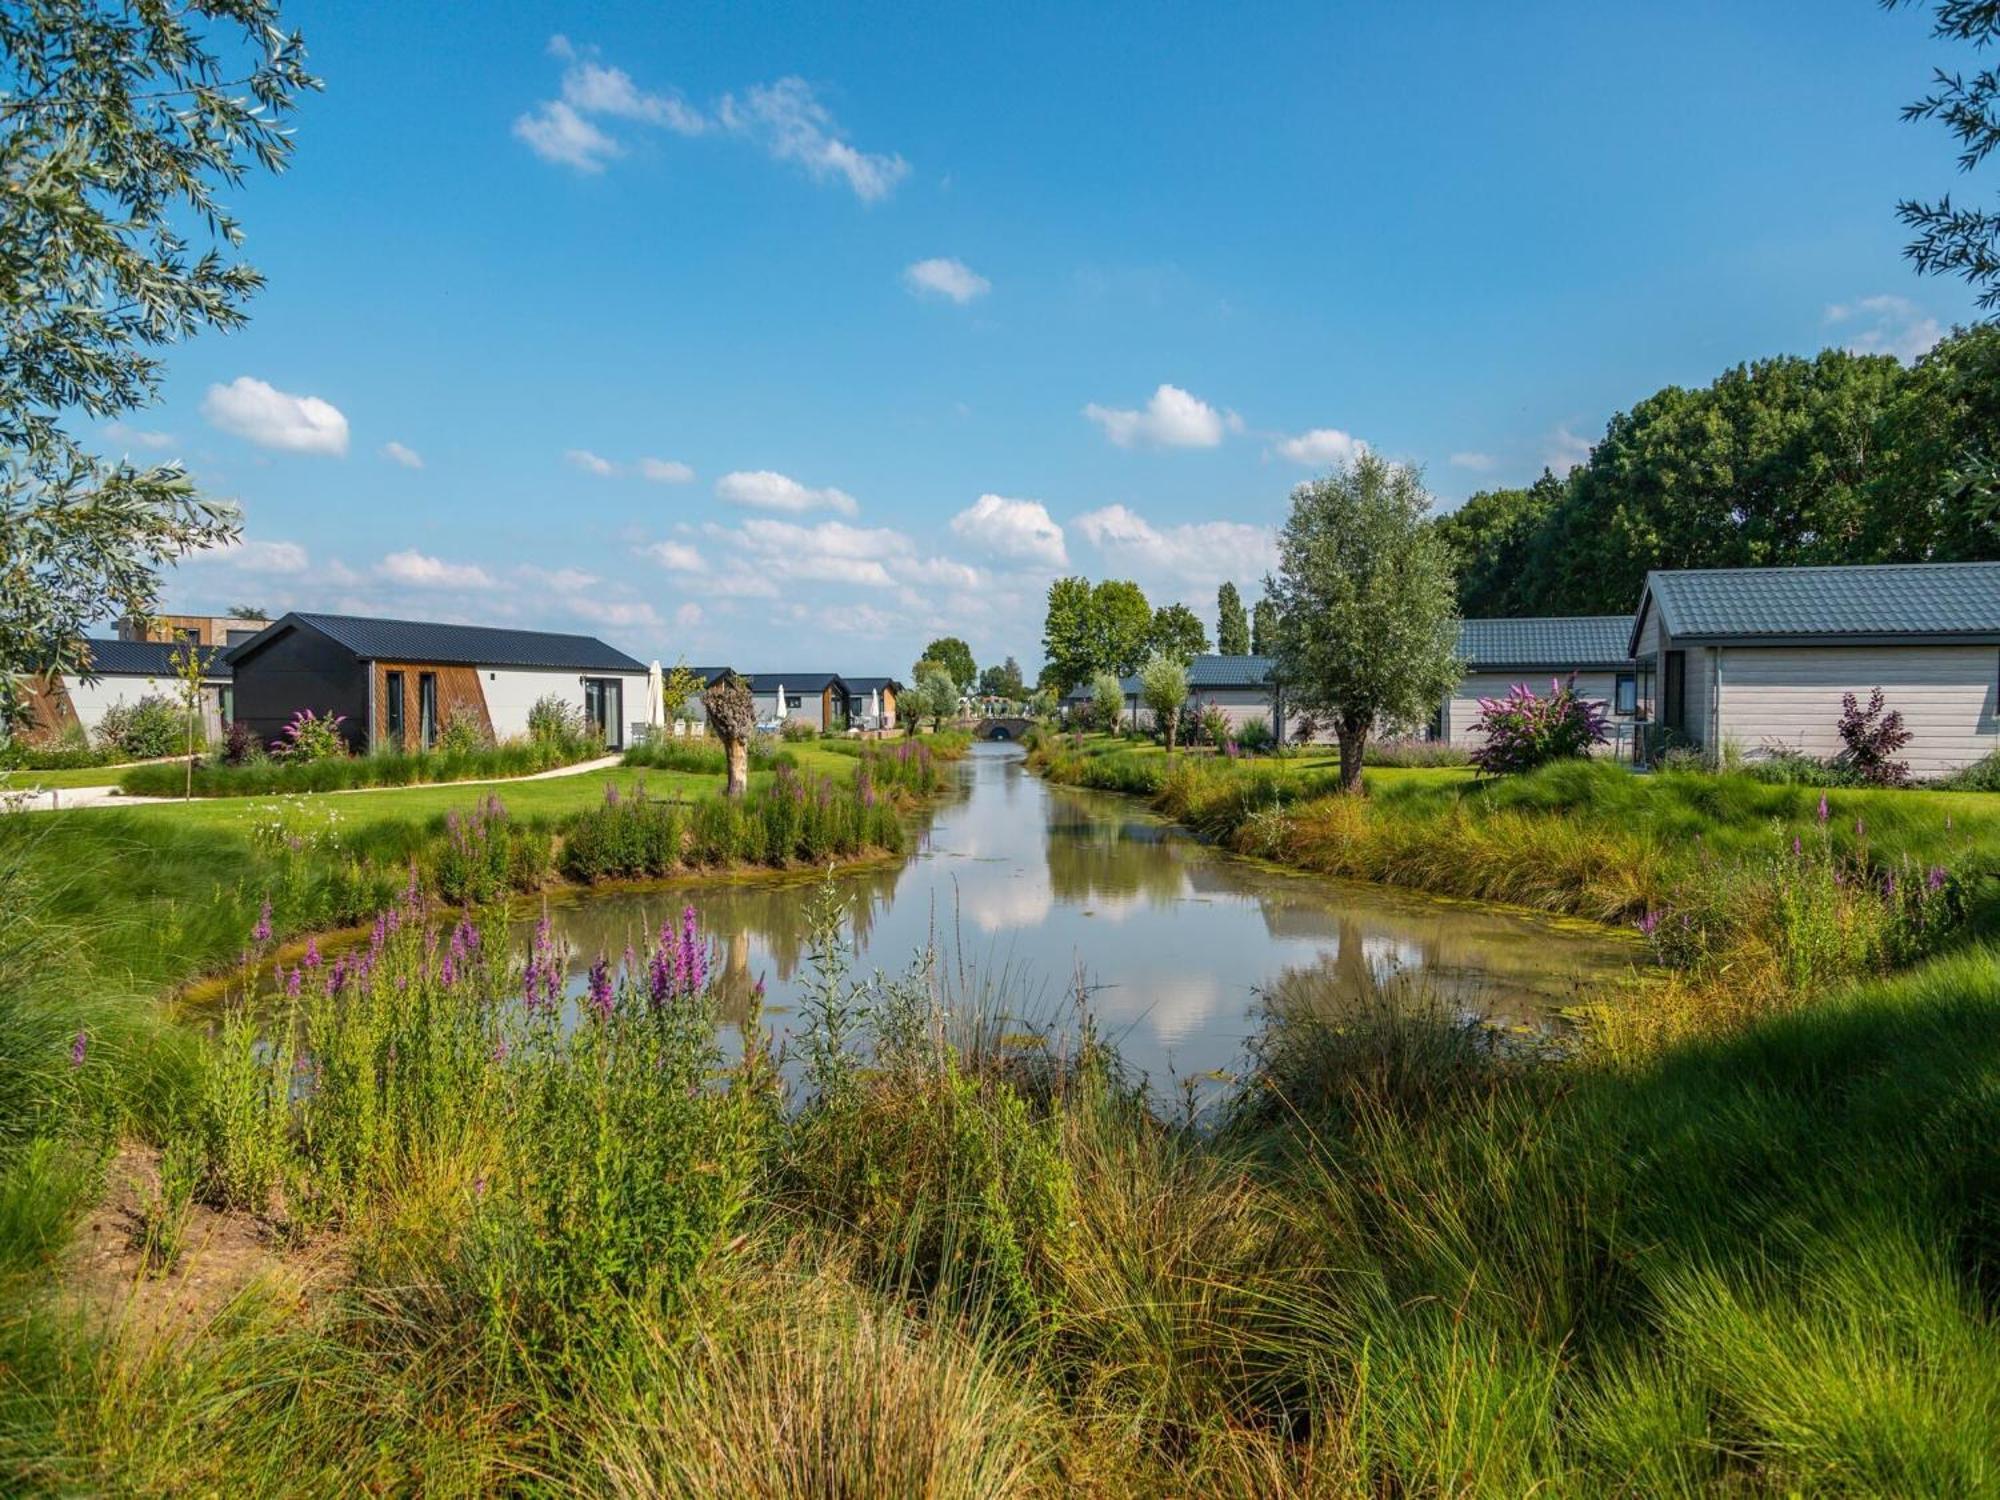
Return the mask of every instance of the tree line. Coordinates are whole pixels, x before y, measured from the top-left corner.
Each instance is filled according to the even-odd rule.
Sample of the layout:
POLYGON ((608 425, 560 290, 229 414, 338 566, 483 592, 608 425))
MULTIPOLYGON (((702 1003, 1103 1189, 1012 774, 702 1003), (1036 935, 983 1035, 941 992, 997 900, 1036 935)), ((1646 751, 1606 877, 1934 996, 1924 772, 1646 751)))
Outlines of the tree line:
POLYGON ((1039 679, 1041 688, 1060 696, 1104 673, 1120 678, 1134 676, 1145 662, 1157 656, 1185 663, 1212 650, 1223 655, 1266 654, 1275 638, 1276 616, 1270 599, 1261 600, 1247 613, 1234 582, 1224 582, 1218 590, 1216 639, 1212 647, 1205 622, 1183 602, 1153 607, 1135 581, 1110 579, 1094 583, 1082 576, 1055 579, 1048 591, 1043 638, 1044 665, 1039 679))
POLYGON ((2000 558, 2000 329, 1982 326, 1954 333, 1909 367, 1891 357, 1827 349, 1814 357, 1781 356, 1735 367, 1699 390, 1669 386, 1613 417, 1586 462, 1561 478, 1547 471, 1531 486, 1483 491, 1434 523, 1457 557, 1459 609, 1469 618, 1618 613, 1633 609, 1648 569, 1974 560, 2000 558))

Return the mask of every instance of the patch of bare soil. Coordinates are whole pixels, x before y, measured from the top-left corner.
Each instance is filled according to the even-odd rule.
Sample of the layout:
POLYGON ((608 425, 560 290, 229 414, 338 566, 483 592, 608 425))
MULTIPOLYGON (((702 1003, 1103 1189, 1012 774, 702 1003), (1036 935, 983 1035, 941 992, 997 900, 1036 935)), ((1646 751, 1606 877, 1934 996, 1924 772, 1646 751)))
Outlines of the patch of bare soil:
POLYGON ((159 1188, 158 1152, 153 1147, 128 1143, 108 1163, 104 1195, 84 1220, 70 1246, 64 1281, 68 1292, 87 1312, 108 1324, 123 1320, 126 1332, 148 1338, 204 1325, 245 1289, 261 1279, 278 1295, 298 1298, 302 1306, 343 1278, 349 1270, 331 1238, 302 1248, 286 1244, 268 1222, 252 1214, 218 1211, 197 1203, 191 1209, 179 1257, 162 1272, 146 1265, 144 1212, 159 1188))

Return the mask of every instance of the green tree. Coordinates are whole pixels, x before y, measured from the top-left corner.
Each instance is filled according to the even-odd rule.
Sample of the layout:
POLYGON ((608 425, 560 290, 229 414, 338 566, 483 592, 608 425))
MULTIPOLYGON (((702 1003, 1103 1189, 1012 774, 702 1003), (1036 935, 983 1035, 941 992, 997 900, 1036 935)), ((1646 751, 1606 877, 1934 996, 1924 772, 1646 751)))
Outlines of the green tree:
POLYGON ((1092 717, 1095 727, 1106 732, 1115 732, 1123 720, 1125 695, 1119 675, 1107 670, 1099 670, 1092 675, 1091 682, 1092 717))
POLYGON ((1277 674, 1292 705, 1333 724, 1339 741, 1341 788, 1359 793, 1367 739, 1377 723, 1411 722, 1427 717, 1460 676, 1455 651, 1459 626, 1450 548, 1426 518, 1430 500, 1415 471, 1370 454, 1292 492, 1292 510, 1279 538, 1279 573, 1264 584, 1278 611, 1277 674))
POLYGON ((1923 356, 1902 380, 1885 411, 1875 440, 1883 462, 1874 470, 1861 552, 1873 560, 1986 560, 2000 557, 2000 328, 1990 324, 1956 332, 1923 356))
MULTIPOLYGON (((1897 204, 1897 217, 1917 235, 1904 251, 1921 274, 1956 275, 1979 290, 1978 307, 1988 310, 2000 304, 2000 213, 1953 204, 1949 193, 1934 202, 1906 198, 1897 204)), ((1938 68, 1933 74, 1934 90, 1903 108, 1905 122, 1932 121, 1943 123, 1959 147, 1957 167, 1968 174, 1983 164, 2000 143, 2000 69, 1988 67, 1970 75, 1938 68)), ((1933 8, 1932 34, 1940 39, 1964 43, 1979 52, 2000 42, 2000 5, 1991 0, 1926 0, 1933 8)), ((1915 0, 1881 0, 1885 9, 1894 10, 1915 0)))
POLYGON ((913 685, 899 701, 919 724, 924 717, 932 719, 934 729, 943 729, 944 721, 957 715, 960 698, 958 687, 950 669, 942 663, 926 659, 916 663, 913 673, 913 685))
POLYGON ((17 0, 0 11, 0 323, 6 356, 0 359, 0 714, 12 722, 25 710, 25 684, 40 672, 90 672, 84 627, 103 615, 150 616, 162 564, 239 534, 234 509, 202 497, 178 464, 139 466, 97 457, 66 429, 75 420, 99 423, 152 403, 160 381, 158 350, 205 328, 236 328, 262 277, 226 255, 241 243, 241 229, 224 202, 253 167, 280 171, 293 147, 287 121, 300 94, 319 85, 305 69, 303 41, 278 29, 273 0, 183 0, 136 6, 117 0, 17 0), (184 235, 199 226, 212 243, 194 255, 184 235))
POLYGON ((1170 755, 1175 751, 1179 713, 1188 696, 1188 681, 1185 660, 1168 653, 1158 651, 1142 665, 1139 675, 1140 697, 1155 717, 1155 722, 1164 728, 1166 748, 1170 755))
POLYGON ((1477 492, 1456 510, 1438 518, 1434 524, 1454 552, 1457 568, 1460 613, 1474 617, 1506 617, 1532 613, 1523 591, 1527 568, 1544 525, 1565 494, 1566 482, 1547 470, 1531 487, 1477 492))
POLYGON ((1149 653, 1173 656, 1184 664, 1209 650, 1209 642, 1203 622, 1184 604, 1177 603, 1159 607, 1153 615, 1148 635, 1149 653))
POLYGON ((1232 581, 1224 581, 1218 590, 1216 648, 1222 656, 1242 656, 1251 653, 1251 637, 1248 617, 1236 586, 1232 581))
POLYGON ((1053 580, 1048 591, 1043 640, 1044 662, 1041 683, 1060 697, 1088 679, 1095 667, 1092 625, 1092 588, 1087 578, 1072 576, 1053 580))
POLYGON ((940 663, 950 672, 960 695, 970 693, 977 682, 979 675, 969 646, 960 638, 953 636, 935 638, 925 647, 920 659, 940 663))
POLYGON ((1021 701, 1026 695, 1026 685, 1020 666, 1010 654, 1001 665, 988 667, 981 673, 980 692, 985 696, 1021 701))
POLYGON ((1253 608, 1252 615, 1251 655, 1268 656, 1275 651, 1278 620, 1276 606, 1270 598, 1261 598, 1253 608))
POLYGON ((261 620, 271 618, 262 607, 238 604, 228 607, 227 614, 229 618, 240 620, 261 620))
POLYGON ((1091 668, 1108 670, 1121 677, 1133 674, 1147 653, 1153 615, 1145 595, 1134 581, 1104 580, 1092 588, 1090 606, 1091 668))
POLYGON ((168 665, 174 679, 175 691, 183 716, 185 761, 184 800, 192 801, 192 777, 198 744, 202 739, 201 709, 206 676, 203 648, 193 642, 185 642, 168 655, 168 665))

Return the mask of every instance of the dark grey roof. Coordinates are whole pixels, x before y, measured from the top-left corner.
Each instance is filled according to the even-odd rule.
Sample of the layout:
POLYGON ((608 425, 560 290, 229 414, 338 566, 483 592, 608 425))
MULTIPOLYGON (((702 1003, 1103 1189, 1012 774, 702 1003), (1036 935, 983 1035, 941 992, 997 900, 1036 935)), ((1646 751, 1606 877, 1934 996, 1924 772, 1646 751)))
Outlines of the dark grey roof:
POLYGON ((2000 562, 1971 562, 1665 571, 1648 574, 1645 596, 1676 640, 1699 643, 1719 641, 1808 642, 1829 639, 1863 642, 1951 640, 1973 643, 2000 641, 2000 562))
MULTIPOLYGON (((177 675, 173 657, 184 648, 181 643, 103 639, 90 639, 86 642, 91 654, 94 674, 100 675, 169 678, 177 675)), ((209 646, 195 647, 202 660, 204 676, 211 679, 227 679, 231 674, 230 664, 222 656, 225 648, 209 646)))
POLYGON ((250 656, 265 641, 295 622, 324 634, 363 660, 640 673, 648 669, 641 663, 594 637, 491 627, 297 612, 286 615, 258 636, 232 649, 236 660, 250 656))
POLYGON ((1188 665, 1188 681, 1191 689, 1258 688, 1269 686, 1274 664, 1269 656, 1201 654, 1192 658, 1188 665))
POLYGON ((758 672, 748 677, 754 691, 771 692, 781 685, 788 690, 817 691, 844 681, 839 674, 823 672, 758 672))
POLYGON ((842 680, 851 692, 859 694, 886 688, 900 690, 904 685, 893 677, 881 676, 879 677, 844 677, 842 680))
POLYGON ((1488 671, 1520 668, 1562 670, 1620 667, 1628 663, 1633 621, 1630 615, 1464 620, 1461 625, 1457 652, 1469 671, 1488 671))

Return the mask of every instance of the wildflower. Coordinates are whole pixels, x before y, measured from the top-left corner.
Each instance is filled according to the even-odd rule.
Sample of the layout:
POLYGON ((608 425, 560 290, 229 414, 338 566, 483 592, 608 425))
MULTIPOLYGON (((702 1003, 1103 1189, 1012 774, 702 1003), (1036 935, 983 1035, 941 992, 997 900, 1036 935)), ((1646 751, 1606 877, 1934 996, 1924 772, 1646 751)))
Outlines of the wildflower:
POLYGON ((1802 842, 1798 835, 1794 835, 1792 842, 1792 851, 1795 858, 1802 856, 1802 842))
POLYGON ((475 1197, 483 1198, 487 1189, 487 1177, 483 1173, 475 1179, 474 1187, 475 1197))
POLYGON ((1830 811, 1826 795, 1823 791, 1818 798, 1817 811, 1817 821, 1823 826, 1829 821, 1830 811))
POLYGON ((270 901, 267 896, 262 902, 258 919, 252 931, 252 940, 259 944, 267 942, 271 939, 273 930, 271 921, 272 909, 270 901))
POLYGON ((80 1029, 76 1034, 72 1042, 69 1053, 69 1064, 72 1069, 80 1068, 85 1060, 88 1044, 87 1031, 80 1029))
POLYGON ((302 969, 295 967, 289 973, 286 983, 286 997, 296 999, 301 994, 303 973, 302 969))
POLYGON ((303 960, 304 966, 308 968, 318 968, 322 962, 322 957, 317 947, 316 938, 309 938, 303 960))
POLYGON ((455 985, 457 980, 457 972, 452 956, 447 952, 441 963, 439 971, 439 981, 444 988, 449 989, 455 985))
POLYGON ((493 1062, 497 1064, 506 1062, 510 1054, 510 1049, 507 1039, 503 1036, 497 1040, 491 1055, 493 1062))
POLYGON ((1642 935, 1650 937, 1657 927, 1660 919, 1660 914, 1649 908, 1637 922, 1636 926, 1642 935))
POLYGON ((1928 873, 1927 880, 1927 889, 1934 894, 1942 890, 1948 879, 1947 873, 1942 866, 1932 866, 1928 873))
POLYGON ((613 1010, 614 994, 610 976, 608 959, 601 954, 590 967, 588 977, 588 996, 590 1003, 602 1019, 609 1021, 613 1010))

